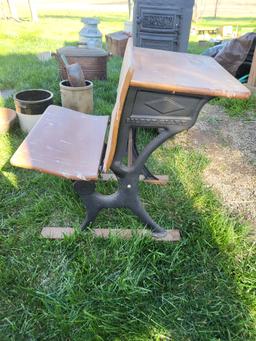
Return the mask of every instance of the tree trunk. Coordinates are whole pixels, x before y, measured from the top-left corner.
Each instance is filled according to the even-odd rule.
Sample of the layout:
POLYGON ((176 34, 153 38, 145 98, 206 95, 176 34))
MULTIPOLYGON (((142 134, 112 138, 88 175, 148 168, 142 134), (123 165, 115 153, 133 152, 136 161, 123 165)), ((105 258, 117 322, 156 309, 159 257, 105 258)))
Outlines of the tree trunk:
POLYGON ((216 0, 215 3, 214 14, 215 19, 217 16, 218 7, 220 0, 216 0))
POLYGON ((38 21, 38 17, 36 7, 33 0, 28 0, 28 2, 31 14, 32 20, 32 21, 36 22, 38 21))
POLYGON ((15 1, 16 0, 7 0, 8 5, 10 13, 12 18, 16 20, 20 20, 19 19, 17 12, 15 1))
POLYGON ((1 18, 6 19, 7 17, 4 4, 3 1, 4 0, 0 0, 1 15, 1 18))
POLYGON ((205 7, 205 0, 195 0, 195 2, 193 12, 193 20, 196 22, 200 20, 203 15, 205 7))
POLYGON ((128 4, 129 16, 129 20, 132 20, 132 0, 128 0, 128 4))

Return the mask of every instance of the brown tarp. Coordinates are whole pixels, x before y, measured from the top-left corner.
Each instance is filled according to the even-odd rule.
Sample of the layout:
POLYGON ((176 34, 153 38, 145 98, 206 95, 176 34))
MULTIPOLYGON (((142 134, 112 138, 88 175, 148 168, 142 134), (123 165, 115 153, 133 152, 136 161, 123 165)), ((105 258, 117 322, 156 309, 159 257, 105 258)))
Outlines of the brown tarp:
POLYGON ((252 33, 247 33, 239 38, 233 39, 225 44, 225 45, 218 53, 215 57, 215 60, 220 64, 228 71, 235 76, 239 67, 244 63, 251 48, 253 44, 256 39, 256 33, 250 32, 252 33))

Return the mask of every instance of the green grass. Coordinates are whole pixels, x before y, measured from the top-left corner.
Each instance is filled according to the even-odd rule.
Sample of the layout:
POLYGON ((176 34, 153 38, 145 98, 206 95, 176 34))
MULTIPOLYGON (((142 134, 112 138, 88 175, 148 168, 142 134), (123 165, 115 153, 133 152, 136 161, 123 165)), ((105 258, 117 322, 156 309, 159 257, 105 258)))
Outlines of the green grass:
POLYGON ((247 32, 255 32, 256 28, 255 25, 256 19, 251 17, 247 17, 241 18, 242 17, 232 18, 222 17, 218 18, 210 17, 205 17, 200 20, 195 26, 200 27, 219 28, 217 27, 224 26, 233 26, 233 30, 236 30, 236 26, 238 28, 238 32, 239 34, 243 34, 247 32))
MULTIPOLYGON (((149 163, 156 172, 169 175, 170 181, 168 186, 160 187, 141 184, 140 189, 143 200, 149 212, 160 224, 169 228, 179 228, 182 233, 182 241, 176 244, 154 242, 150 239, 135 237, 129 241, 113 238, 102 240, 79 232, 79 225, 84 217, 84 208, 73 191, 71 182, 44 174, 15 168, 10 165, 9 159, 24 137, 17 127, 10 134, 0 135, 0 340, 26 341, 31 340, 63 340, 82 341, 86 340, 225 341, 256 341, 256 305, 255 292, 256 282, 255 261, 256 257, 255 248, 246 238, 248 226, 231 217, 213 193, 202 181, 202 174, 208 162, 203 154, 168 144, 156 151, 149 163), (61 241, 48 241, 40 238, 41 226, 73 226, 77 228, 77 234, 61 241)), ((0 23, 0 38, 2 42, 0 66, 1 87, 20 89, 27 87, 46 87, 55 93, 55 103, 59 103, 57 66, 54 60, 43 64, 37 61, 34 53, 59 47, 67 41, 76 42, 79 28, 79 20, 77 16, 62 17, 42 17, 39 26, 28 23, 0 23)), ((112 58, 108 65, 109 75, 107 82, 95 82, 95 113, 110 114, 115 98, 115 93, 121 62, 120 58, 112 58)), ((103 211, 97 219, 95 227, 126 228, 144 228, 127 210, 103 211)), ((123 18, 105 15, 102 19, 107 30, 121 27, 123 18)), ((98 188, 101 192, 110 193, 116 189, 116 183, 99 183, 98 188)), ((139 136, 142 144, 146 141, 147 133, 139 136)), ((5 105, 14 106, 10 100, 5 105)))
POLYGON ((244 100, 235 99, 231 100, 230 99, 220 98, 216 99, 213 103, 220 105, 225 108, 226 112, 228 113, 230 117, 234 118, 255 119, 256 115, 256 96, 252 95, 249 99, 249 100, 244 101, 244 100))

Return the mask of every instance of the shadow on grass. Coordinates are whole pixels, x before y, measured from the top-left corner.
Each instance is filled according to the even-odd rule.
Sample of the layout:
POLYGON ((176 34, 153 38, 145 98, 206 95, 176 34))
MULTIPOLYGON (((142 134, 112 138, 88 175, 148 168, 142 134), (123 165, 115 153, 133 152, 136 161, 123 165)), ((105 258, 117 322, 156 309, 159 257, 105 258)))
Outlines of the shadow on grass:
MULTIPOLYGON (((113 241, 91 244, 92 251, 82 247, 77 260, 89 256, 92 269, 101 268, 94 275, 96 280, 90 289, 90 284, 80 287, 76 293, 76 301, 81 300, 88 305, 89 327, 95 331, 102 329, 97 335, 105 340, 111 336, 104 331, 111 328, 114 335, 123 339, 150 339, 157 335, 176 340, 253 340, 254 330, 252 316, 253 304, 249 303, 249 299, 239 278, 245 263, 253 265, 253 258, 246 260, 243 266, 235 257, 241 257, 242 248, 241 227, 228 217, 210 191, 204 188, 200 180, 190 179, 191 185, 195 181, 200 188, 191 188, 191 195, 181 170, 169 158, 161 165, 164 170, 169 169, 171 185, 165 188, 151 187, 142 185, 142 195, 150 213, 160 222, 173 228, 180 227, 184 238, 179 245, 173 245, 140 240, 126 243, 114 241, 114 245, 119 249, 112 253, 113 241), (108 264, 112 264, 112 269, 108 270, 108 264)), ((106 226, 106 221, 115 227, 130 228, 137 225, 125 215, 122 220, 120 210, 116 215, 113 211, 98 219, 98 227, 106 226)), ((194 161, 200 168, 192 174, 199 178, 205 162, 196 157, 192 161, 189 155, 178 150, 172 154, 178 162, 188 161, 185 165, 189 169, 194 161), (179 160, 182 153, 186 160, 179 160)), ((189 171, 185 176, 192 177, 189 171)), ((253 285, 249 291, 253 292, 253 285)))

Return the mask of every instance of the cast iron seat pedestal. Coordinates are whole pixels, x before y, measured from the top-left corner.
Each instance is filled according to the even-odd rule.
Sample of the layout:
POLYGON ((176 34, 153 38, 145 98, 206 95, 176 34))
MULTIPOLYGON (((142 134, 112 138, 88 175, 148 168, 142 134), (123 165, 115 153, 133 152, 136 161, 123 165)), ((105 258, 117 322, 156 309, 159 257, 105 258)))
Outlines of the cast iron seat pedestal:
POLYGON ((138 189, 139 176, 143 174, 147 177, 154 177, 144 165, 153 151, 168 139, 176 134, 193 126, 203 105, 212 98, 216 96, 243 98, 249 98, 250 92, 210 57, 133 47, 131 38, 127 45, 119 81, 116 102, 111 117, 111 121, 106 149, 104 143, 109 117, 88 115, 58 106, 49 106, 40 120, 32 130, 12 157, 11 163, 16 166, 35 170, 75 180, 74 187, 86 207, 87 214, 81 229, 86 229, 95 219, 100 210, 104 208, 129 208, 152 232, 155 237, 162 237, 166 234, 166 230, 159 226, 147 213, 141 202, 138 189), (101 173, 106 173, 110 168, 117 178, 119 185, 116 193, 109 195, 103 195, 95 191, 95 183, 101 173), (159 134, 155 137, 139 153, 136 145, 135 136, 136 130, 140 128, 161 128, 159 134), (124 161, 127 156, 127 151, 130 151, 128 166, 124 161))

